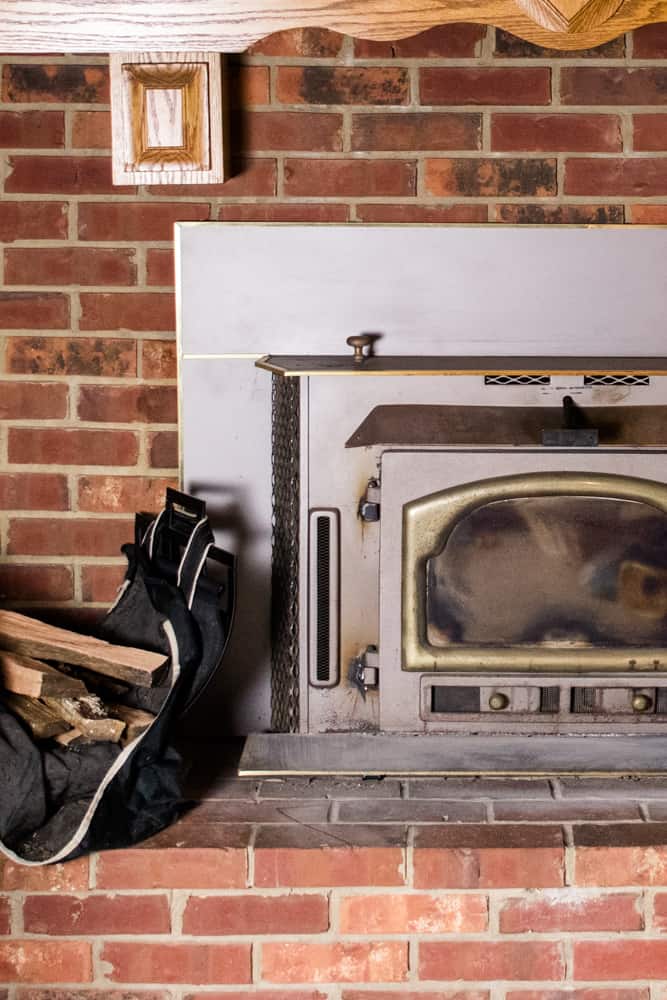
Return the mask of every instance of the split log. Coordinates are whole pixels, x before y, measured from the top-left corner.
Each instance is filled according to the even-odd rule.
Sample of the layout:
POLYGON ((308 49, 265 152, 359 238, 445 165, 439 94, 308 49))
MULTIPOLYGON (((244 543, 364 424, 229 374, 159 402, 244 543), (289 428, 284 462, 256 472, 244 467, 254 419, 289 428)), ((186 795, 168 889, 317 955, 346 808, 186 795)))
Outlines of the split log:
POLYGON ((157 683, 167 663, 167 659, 162 655, 130 647, 117 646, 95 638, 55 627, 11 611, 0 611, 0 648, 27 655, 79 665, 99 673, 119 679, 138 686, 150 687, 157 683))
POLYGON ((69 723, 47 706, 38 700, 24 695, 3 692, 2 701, 10 711, 25 722, 36 739, 44 739, 54 737, 66 732, 71 728, 69 723))
POLYGON ((126 726, 121 742, 124 745, 131 742, 148 729, 156 717, 150 713, 143 710, 120 704, 110 704, 106 706, 109 715, 124 722, 126 726))
POLYGON ((71 728, 65 732, 54 737, 55 742, 62 746, 66 747, 81 742, 88 742, 79 729, 71 728))
POLYGON ((78 729, 86 738, 98 741, 118 742, 125 729, 125 724, 122 720, 113 719, 109 717, 102 702, 94 695, 89 694, 83 697, 75 698, 44 698, 45 704, 72 727, 78 729))
POLYGON ((27 656, 0 650, 0 687, 17 694, 38 698, 44 695, 48 696, 85 695, 87 691, 84 683, 57 670, 46 664, 27 656))

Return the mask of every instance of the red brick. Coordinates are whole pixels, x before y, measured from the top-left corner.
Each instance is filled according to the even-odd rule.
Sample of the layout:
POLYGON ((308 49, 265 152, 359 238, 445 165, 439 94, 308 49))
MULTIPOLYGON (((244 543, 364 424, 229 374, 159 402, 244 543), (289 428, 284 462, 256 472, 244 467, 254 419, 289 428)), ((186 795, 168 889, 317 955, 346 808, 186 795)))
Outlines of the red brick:
POLYGON ((242 133, 244 148, 250 151, 292 150, 301 151, 339 151, 342 147, 342 116, 337 114, 323 113, 309 113, 297 111, 264 111, 250 112, 244 111, 238 123, 238 131, 242 133))
POLYGON ((237 889, 246 887, 246 850, 238 848, 198 848, 178 847, 170 848, 133 849, 103 853, 98 859, 96 884, 99 889, 237 889))
POLYGON ((561 102, 566 105, 571 104, 606 105, 643 105, 664 104, 667 100, 667 67, 649 67, 633 68, 613 67, 572 66, 561 69, 561 102))
POLYGON ((352 121, 352 149, 356 151, 365 150, 394 150, 398 151, 431 150, 473 150, 481 147, 481 114, 427 112, 423 113, 395 113, 364 114, 354 115, 352 121))
POLYGON ((660 115, 654 114, 652 115, 635 115, 633 121, 633 146, 635 151, 662 151, 667 150, 667 114, 660 115))
POLYGON ((403 850, 397 847, 328 847, 315 849, 283 848, 255 848, 255 885, 262 888, 277 887, 364 886, 379 885, 396 886, 404 884, 403 867, 403 850))
POLYGON ((647 988, 631 989, 584 989, 550 990, 542 989, 538 991, 524 990, 508 990, 504 1000, 649 1000, 649 994, 647 988))
POLYGON ((83 511, 106 513, 131 513, 139 510, 157 512, 164 504, 166 487, 177 487, 176 481, 172 478, 157 478, 105 475, 107 476, 84 476, 79 479, 78 502, 79 509, 83 511))
POLYGON ((416 188, 416 166, 414 161, 395 160, 329 159, 288 159, 285 164, 285 193, 290 196, 359 197, 389 197, 414 195, 416 188))
POLYGON ((55 292, 0 292, 0 329, 28 328, 39 329, 64 329, 69 325, 70 303, 68 296, 55 292))
POLYGON ((110 112, 104 111, 77 111, 72 114, 72 144, 73 148, 90 149, 102 149, 109 150, 111 146, 111 127, 110 112))
POLYGON ((345 934, 420 934, 473 933, 487 930, 487 899, 484 895, 404 894, 366 895, 343 897, 340 902, 340 931, 345 934))
POLYGON ((264 943, 262 949, 262 975, 266 981, 278 983, 293 983, 400 982, 407 978, 408 968, 408 951, 406 942, 382 942, 347 943, 336 942, 324 943, 264 943))
MULTIPOLYGON (((215 992, 189 993, 184 996, 184 1000, 327 1000, 326 994, 316 990, 268 989, 264 990, 260 988, 253 987, 252 991, 242 991, 226 990, 222 992, 215 992)), ((143 995, 137 1000, 143 1000, 143 995)))
POLYGON ((282 896, 245 895, 221 897, 192 897, 188 900, 183 918, 183 934, 208 935, 221 934, 232 935, 265 934, 308 934, 325 932, 329 929, 328 901, 326 896, 314 894, 301 895, 291 894, 282 896))
POLYGON ((667 225, 667 205, 659 205, 637 204, 632 206, 632 222, 636 224, 653 225, 667 225))
POLYGON ((425 160, 425 189, 431 194, 439 197, 458 196, 472 197, 507 196, 526 197, 543 197, 557 194, 556 163, 554 159, 439 158, 425 160))
POLYGON ((133 538, 130 520, 86 519, 64 519, 56 522, 52 519, 40 518, 12 518, 9 523, 9 540, 7 548, 9 554, 71 555, 84 554, 99 556, 119 554, 120 547, 133 538))
POLYGON ((23 239, 67 239, 67 204, 62 202, 14 201, 5 200, 0 203, 0 241, 7 243, 23 239))
POLYGON ((356 215, 359 220, 364 222, 389 223, 393 222, 414 223, 483 223, 488 221, 488 209, 485 204, 479 205, 469 204, 447 205, 376 204, 372 203, 365 204, 361 203, 356 208, 356 215))
POLYGON ((550 70, 544 67, 537 68, 451 67, 424 67, 420 71, 420 102, 425 105, 467 105, 471 104, 488 105, 547 105, 551 99, 550 70))
POLYGON ((574 942, 574 980, 596 981, 661 980, 667 979, 667 941, 658 939, 650 940, 636 940, 631 940, 574 942))
POLYGON ((564 877, 564 856, 561 831, 557 828, 530 826, 512 826, 478 827, 459 824, 446 827, 423 827, 417 831, 414 852, 414 883, 416 888, 449 888, 482 889, 509 887, 526 888, 549 888, 562 886, 564 877))
POLYGON ((142 357, 142 378, 147 379, 175 379, 177 375, 177 348, 174 340, 147 340, 142 343, 141 353, 142 357))
POLYGON ((9 891, 25 891, 80 892, 88 889, 89 875, 89 859, 85 857, 64 863, 58 863, 45 866, 28 867, 7 861, 0 865, 0 888, 9 891))
POLYGON ((19 248, 5 251, 5 283, 10 284, 57 285, 69 284, 86 285, 131 285, 136 283, 136 271, 135 254, 134 250, 79 248, 19 248))
POLYGON ((149 292, 107 293, 87 292, 80 295, 81 308, 80 329, 86 330, 172 331, 175 327, 175 312, 174 297, 172 293, 149 292))
POLYGON ((129 431, 119 431, 76 429, 69 430, 63 429, 9 428, 9 461, 20 464, 29 463, 67 465, 91 465, 130 466, 136 464, 138 455, 137 435, 129 431))
POLYGON ((575 856, 576 861, 575 876, 576 884, 584 886, 638 886, 667 885, 667 846, 651 846, 593 847, 577 846, 575 856))
POLYGON ((136 341, 130 340, 91 338, 31 337, 26 338, 13 337, 7 340, 7 369, 16 374, 56 374, 123 377, 136 375, 136 341))
POLYGON ((495 34, 495 43, 494 56, 503 58, 570 59, 574 57, 578 59, 599 59, 610 58, 619 59, 625 57, 625 36, 621 35, 601 45, 590 48, 578 49, 574 53, 569 50, 550 48, 536 45, 497 27, 495 34))
POLYGON ((420 942, 419 957, 419 978, 426 980, 441 980, 488 981, 494 983, 500 980, 559 980, 564 978, 565 964, 561 945, 553 942, 540 942, 526 941, 516 942, 464 941, 460 940, 449 942, 420 942))
POLYGON ((54 419, 66 417, 68 394, 66 385, 54 383, 37 383, 22 381, 4 382, 0 383, 0 419, 54 419))
POLYGON ((178 433, 174 431, 160 431, 153 434, 149 435, 149 460, 151 468, 170 469, 178 467, 179 462, 178 449, 178 433))
POLYGON ((346 222, 349 218, 349 209, 347 205, 326 203, 322 204, 307 203, 303 204, 293 203, 270 203, 266 204, 238 204, 222 205, 219 210, 218 218, 222 221, 249 222, 346 222))
POLYGON ((478 52, 479 43, 486 35, 486 26, 464 23, 458 23, 438 26, 410 37, 386 42, 361 39, 354 39, 354 57, 363 59, 370 58, 473 58, 478 52))
POLYGON ((642 157, 635 159, 614 159, 590 158, 568 159, 566 163, 564 189, 566 194, 575 195, 620 195, 641 197, 662 196, 667 189, 667 158, 642 157))
POLYGON ((15 983, 28 982, 39 983, 60 982, 86 982, 92 980, 92 965, 91 944, 83 942, 56 942, 25 939, 8 942, 0 942, 0 981, 15 983))
POLYGON ((654 905, 653 926, 658 930, 663 931, 667 931, 667 893, 657 893, 654 898, 654 905))
POLYGON ((82 599, 86 602, 97 602, 110 604, 114 602, 118 594, 118 590, 124 578, 125 570, 125 565, 110 565, 112 566, 94 564, 82 567, 82 599))
POLYGON ((269 103, 270 95, 269 68, 265 66, 232 64, 228 63, 228 91, 230 95, 230 103, 232 107, 248 108, 269 103))
POLYGON ((515 849, 491 848, 469 849, 464 848, 434 849, 426 848, 415 853, 415 888, 495 888, 506 887, 529 888, 555 887, 563 885, 563 852, 555 848, 535 848, 525 851, 515 849))
POLYGON ((319 28, 298 28, 275 33, 255 43, 247 50, 250 55, 317 58, 332 58, 339 54, 343 40, 343 36, 334 32, 319 28))
MULTIPOLYGON (((401 1000, 489 1000, 490 995, 487 990, 469 990, 465 989, 445 990, 418 990, 412 991, 401 989, 399 996, 401 1000)), ((394 990, 353 990, 344 989, 341 995, 343 1000, 396 1000, 397 994, 394 990)), ((569 1000, 563 996, 562 1000, 569 1000)))
POLYGON ((250 956, 250 944, 206 944, 172 943, 158 944, 138 942, 116 942, 105 944, 102 953, 102 961, 111 964, 112 968, 107 975, 111 981, 137 983, 177 983, 200 984, 249 983, 251 979, 250 956))
POLYGON ((45 65, 33 64, 16 64, 6 65, 3 70, 2 87, 2 97, 4 101, 17 102, 94 103, 108 103, 110 98, 109 93, 109 77, 108 68, 103 65, 87 65, 74 63, 45 65))
POLYGON ((64 146, 64 114, 60 112, 29 111, 21 112, 0 111, 0 148, 58 148, 64 146))
MULTIPOLYGON (((277 176, 275 159, 268 157, 254 157, 256 158, 233 161, 229 178, 224 183, 201 185, 197 186, 197 195, 229 198, 246 197, 270 197, 276 194, 277 176)), ((170 194, 175 197, 192 195, 192 185, 170 185, 170 194)), ((149 187, 149 192, 164 196, 164 189, 159 187, 149 187)))
POLYGON ((0 564, 0 600, 7 601, 64 601, 73 599, 74 593, 72 570, 64 566, 47 566, 38 564, 20 565, 13 563, 0 564))
POLYGON ((617 152, 622 150, 622 138, 620 128, 620 119, 613 115, 546 114, 493 114, 491 126, 491 146, 492 150, 513 151, 617 152))
MULTIPOLYGON (((77 989, 67 988, 52 988, 42 989, 24 988, 17 991, 16 1000, 170 1000, 169 996, 162 990, 155 991, 151 990, 131 991, 111 989, 109 988, 77 989)), ((207 995, 214 1000, 213 995, 207 995)))
POLYGON ((171 928, 168 896, 134 896, 125 894, 111 896, 93 895, 83 898, 68 896, 29 896, 24 900, 23 910, 24 930, 31 934, 68 935, 158 934, 169 933, 171 928))
POLYGON ((405 105, 409 98, 409 78, 407 69, 400 67, 355 67, 314 65, 302 67, 292 66, 278 68, 277 85, 277 100, 283 103, 316 105, 320 104, 337 105, 370 104, 377 105, 405 105))
POLYGON ((639 59, 667 59, 667 22, 661 22, 642 27, 633 32, 633 57, 639 59))
POLYGON ((127 387, 82 385, 80 389, 78 407, 78 419, 92 422, 133 423, 175 423, 177 419, 177 399, 175 386, 135 386, 127 387))
POLYGON ((175 275, 174 254, 172 249, 159 249, 151 248, 147 250, 146 259, 146 284, 153 285, 169 286, 173 287, 175 283, 175 275))
POLYGON ((588 205, 584 204, 560 205, 528 204, 524 205, 510 204, 501 204, 496 207, 496 221, 513 225, 522 224, 556 225, 563 224, 622 224, 625 220, 624 205, 588 205))
POLYGON ((65 476, 54 474, 0 473, 0 509, 11 510, 67 510, 69 505, 67 482, 65 476))
POLYGON ((107 241, 171 241, 173 237, 173 226, 176 221, 205 221, 209 219, 210 207, 207 203, 177 203, 161 202, 151 203, 115 201, 111 203, 97 202, 80 204, 78 210, 78 235, 80 240, 107 241))
POLYGON ((11 924, 9 899, 6 897, 0 897, 0 935, 9 935, 11 924))
POLYGON ((8 157, 10 172, 5 181, 5 193, 16 193, 93 194, 97 195, 130 193, 134 190, 132 186, 113 186, 111 174, 111 159, 105 156, 17 156, 8 157))
POLYGON ((500 931, 506 933, 535 933, 557 931, 579 932, 586 931, 631 931, 642 930, 644 925, 640 896, 615 894, 595 895, 577 890, 568 889, 557 892, 534 894, 528 897, 511 899, 502 904, 500 910, 500 931))

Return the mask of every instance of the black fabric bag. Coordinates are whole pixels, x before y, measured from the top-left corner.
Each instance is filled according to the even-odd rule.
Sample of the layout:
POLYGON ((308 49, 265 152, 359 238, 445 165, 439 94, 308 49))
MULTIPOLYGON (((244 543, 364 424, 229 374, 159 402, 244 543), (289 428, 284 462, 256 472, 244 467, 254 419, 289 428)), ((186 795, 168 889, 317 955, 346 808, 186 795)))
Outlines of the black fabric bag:
POLYGON ((155 720, 144 733, 123 748, 113 743, 84 743, 65 747, 34 739, 28 729, 3 704, 0 690, 0 851, 13 860, 26 864, 44 864, 68 859, 90 851, 132 845, 165 827, 178 816, 184 803, 179 782, 181 759, 170 743, 175 723, 200 695, 220 664, 231 627, 234 597, 234 557, 215 546, 204 502, 169 489, 165 508, 155 519, 137 514, 134 543, 122 547, 129 565, 118 599, 102 623, 98 634, 108 641, 164 653, 170 658, 166 674, 154 688, 130 687, 117 701, 155 713, 155 720))

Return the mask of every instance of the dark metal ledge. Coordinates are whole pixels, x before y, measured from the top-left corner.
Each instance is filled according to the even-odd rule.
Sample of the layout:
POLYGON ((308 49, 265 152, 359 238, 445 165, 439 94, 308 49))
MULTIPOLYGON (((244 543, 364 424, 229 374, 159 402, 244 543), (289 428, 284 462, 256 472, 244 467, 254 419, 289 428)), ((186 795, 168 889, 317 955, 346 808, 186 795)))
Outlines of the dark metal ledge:
POLYGON ((651 357, 516 357, 380 356, 365 356, 361 362, 350 355, 328 355, 266 356, 255 362, 258 368, 287 377, 297 377, 313 375, 425 375, 471 376, 580 375, 592 374, 604 376, 638 375, 655 376, 667 375, 667 358, 651 357))
POLYGON ((520 736, 372 735, 352 733, 315 735, 285 734, 254 734, 248 737, 238 768, 239 776, 246 777, 314 775, 419 776, 493 775, 503 776, 582 775, 646 775, 667 774, 667 734, 660 736, 520 736))

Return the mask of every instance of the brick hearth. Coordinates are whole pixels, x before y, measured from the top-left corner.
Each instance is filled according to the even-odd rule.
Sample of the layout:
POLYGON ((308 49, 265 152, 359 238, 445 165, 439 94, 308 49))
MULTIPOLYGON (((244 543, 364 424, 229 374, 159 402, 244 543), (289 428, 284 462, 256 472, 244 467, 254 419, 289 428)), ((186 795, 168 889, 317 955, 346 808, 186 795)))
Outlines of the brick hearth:
POLYGON ((6 862, 0 871, 0 980, 9 984, 1 1000, 239 1000, 389 1000, 663 1000, 667 962, 667 779, 494 779, 238 780, 229 776, 197 791, 203 796, 175 826, 137 848, 109 852, 51 867, 27 869, 6 862))

